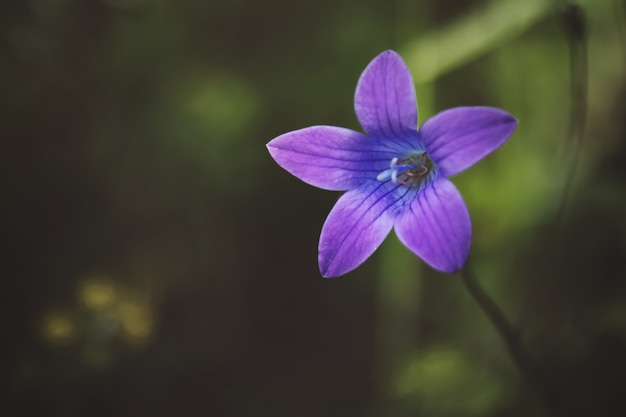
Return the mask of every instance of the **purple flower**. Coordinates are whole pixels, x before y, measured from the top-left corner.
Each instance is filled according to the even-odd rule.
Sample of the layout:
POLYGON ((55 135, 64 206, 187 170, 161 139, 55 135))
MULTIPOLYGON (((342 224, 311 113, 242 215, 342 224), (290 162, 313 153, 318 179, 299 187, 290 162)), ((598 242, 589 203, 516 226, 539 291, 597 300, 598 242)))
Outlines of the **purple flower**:
POLYGON ((414 84, 410 72, 400 56, 393 51, 384 51, 368 65, 359 79, 355 95, 355 113, 366 134, 335 126, 313 126, 281 135, 267 144, 269 152, 279 165, 306 183, 323 189, 348 191, 340 197, 324 223, 319 242, 319 268, 324 277, 336 277, 355 269, 374 252, 393 228, 403 244, 435 269, 450 273, 459 271, 467 260, 471 244, 471 223, 468 210, 459 192, 447 178, 463 171, 499 147, 512 135, 518 121, 506 111, 488 107, 458 107, 444 111, 429 119, 418 129, 414 84))

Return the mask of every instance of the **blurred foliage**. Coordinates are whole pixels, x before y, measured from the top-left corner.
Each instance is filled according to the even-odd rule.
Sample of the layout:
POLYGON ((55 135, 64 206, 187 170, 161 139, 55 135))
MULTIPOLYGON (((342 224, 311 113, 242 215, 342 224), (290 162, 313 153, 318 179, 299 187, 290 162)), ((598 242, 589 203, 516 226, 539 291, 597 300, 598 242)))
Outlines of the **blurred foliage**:
POLYGON ((514 369, 497 334, 454 276, 445 276, 428 269, 391 236, 366 264, 340 280, 321 280, 315 261, 321 224, 338 195, 308 187, 280 170, 267 155, 264 144, 281 133, 310 125, 327 124, 360 129, 352 110, 353 89, 364 66, 384 48, 401 51, 415 75, 421 121, 448 107, 484 104, 507 109, 521 121, 514 137, 501 149, 454 180, 469 205, 474 227, 473 261, 478 277, 518 327, 554 389, 553 397, 570 415, 621 416, 626 346, 626 194, 625 4, 623 0, 580 0, 589 28, 588 126, 575 173, 564 163, 571 155, 569 41, 563 18, 564 1, 452 0, 425 1, 325 0, 314 2, 231 0, 6 0, 0 3, 0 154, 4 255, 0 323, 4 332, 1 415, 370 416, 544 416, 548 412, 514 369), (556 217, 565 182, 573 175, 573 188, 564 216, 556 217))
POLYGON ((493 375, 489 375, 489 368, 482 368, 472 363, 460 352, 449 347, 441 346, 433 346, 412 358, 397 380, 395 390, 395 395, 412 404, 408 407, 419 409, 430 414, 479 416, 494 412, 498 408, 502 406, 502 402, 507 399, 506 386, 493 375))

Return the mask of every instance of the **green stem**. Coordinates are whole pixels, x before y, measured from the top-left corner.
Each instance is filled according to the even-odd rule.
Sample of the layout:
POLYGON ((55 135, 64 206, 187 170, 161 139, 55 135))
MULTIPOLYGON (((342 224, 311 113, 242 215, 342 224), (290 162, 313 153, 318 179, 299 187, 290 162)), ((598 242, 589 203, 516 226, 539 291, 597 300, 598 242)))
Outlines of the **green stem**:
POLYGON ((536 392, 547 408, 555 416, 566 416, 571 417, 575 415, 575 410, 568 410, 567 405, 562 402, 559 395, 553 387, 549 380, 529 354, 518 331, 514 329, 494 300, 485 292, 478 282, 475 275, 471 270, 468 263, 461 271, 462 280, 469 293, 486 315, 502 339, 512 360, 522 376, 536 392))
POLYGON ((521 374, 526 378, 531 381, 536 379, 536 373, 534 370, 534 366, 524 346, 520 336, 513 328, 504 315, 502 311, 494 301, 482 288, 470 268, 466 265, 461 272, 464 284, 470 294, 480 307, 492 323, 503 340, 506 347, 514 363, 521 374))

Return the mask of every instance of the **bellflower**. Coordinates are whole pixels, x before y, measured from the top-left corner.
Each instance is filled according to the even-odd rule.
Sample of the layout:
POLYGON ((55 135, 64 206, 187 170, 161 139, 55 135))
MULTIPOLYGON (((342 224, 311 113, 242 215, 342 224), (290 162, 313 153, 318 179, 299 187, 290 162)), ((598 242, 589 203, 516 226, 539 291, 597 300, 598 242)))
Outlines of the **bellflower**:
POLYGON ((463 171, 499 147, 512 135, 518 121, 506 111, 488 107, 458 107, 441 112, 417 127, 417 107, 413 79, 403 59, 393 51, 385 51, 374 59, 366 68, 359 79, 355 95, 355 112, 365 134, 344 128, 331 126, 314 126, 283 134, 266 144, 270 154, 281 167, 308 184, 327 190, 345 191, 329 214, 322 228, 319 244, 319 266, 323 277, 334 277, 347 273, 362 264, 380 245, 393 227, 401 242, 433 268, 450 273, 459 271, 468 259, 472 233, 469 212, 459 192, 448 178, 463 171))

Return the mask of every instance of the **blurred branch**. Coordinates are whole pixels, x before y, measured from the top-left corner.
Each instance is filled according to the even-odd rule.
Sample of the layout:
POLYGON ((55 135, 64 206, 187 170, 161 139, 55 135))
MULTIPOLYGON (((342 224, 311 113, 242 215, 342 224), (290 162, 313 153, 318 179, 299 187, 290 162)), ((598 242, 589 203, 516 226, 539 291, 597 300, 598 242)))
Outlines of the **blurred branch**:
POLYGON ((561 13, 568 39, 570 66, 570 114, 565 146, 565 157, 569 159, 565 160, 565 181, 561 198, 556 214, 557 219, 561 218, 566 207, 571 191, 573 180, 578 164, 585 131, 587 114, 588 74, 587 49, 587 35, 585 14, 580 6, 572 3, 561 13))
POLYGON ((549 15, 556 8, 555 0, 493 0, 489 5, 466 16, 449 26, 422 36, 417 40, 408 44, 401 52, 412 71, 416 85, 432 81, 448 72, 489 51, 503 43, 521 34, 543 17, 549 15))
POLYGON ((618 40, 621 46, 622 73, 626 72, 626 29, 625 25, 626 15, 626 2, 619 0, 614 0, 614 7, 615 13, 616 25, 618 32, 618 40))

